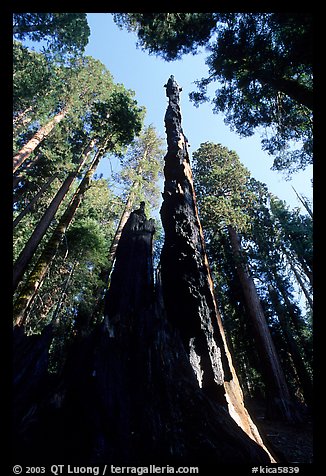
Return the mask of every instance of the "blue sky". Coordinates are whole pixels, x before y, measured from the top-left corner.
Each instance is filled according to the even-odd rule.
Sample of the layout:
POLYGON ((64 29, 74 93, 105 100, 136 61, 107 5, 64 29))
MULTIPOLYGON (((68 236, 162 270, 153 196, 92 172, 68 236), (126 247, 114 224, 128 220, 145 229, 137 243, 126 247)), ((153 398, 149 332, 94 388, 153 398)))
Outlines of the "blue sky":
MULTIPOLYGON (((223 114, 213 114, 211 104, 207 103, 200 105, 197 109, 189 99, 189 92, 196 90, 195 81, 207 76, 207 67, 204 62, 208 54, 204 51, 198 55, 184 55, 181 60, 168 62, 147 53, 136 47, 137 38, 135 34, 119 29, 114 22, 111 13, 88 13, 87 17, 91 33, 85 54, 93 57, 101 61, 113 75, 115 82, 124 84, 128 89, 132 89, 139 104, 146 107, 147 112, 145 120, 146 125, 153 124, 161 137, 165 139, 164 117, 167 104, 164 85, 172 73, 183 90, 181 96, 181 107, 183 122, 183 129, 190 143, 190 154, 197 149, 202 142, 210 141, 224 145, 238 154, 242 163, 247 167, 254 178, 265 183, 270 191, 288 204, 291 208, 298 207, 306 212, 291 186, 300 194, 312 199, 312 165, 299 173, 293 174, 290 181, 286 181, 282 173, 270 170, 274 159, 261 149, 260 137, 258 133, 254 136, 247 138, 242 138, 223 123, 223 114)), ((112 169, 118 161, 101 160, 97 172, 109 177, 112 169)), ((38 49, 42 46, 25 41, 26 45, 38 49)), ((211 98, 215 89, 211 89, 211 98)))
MULTIPOLYGON (((223 123, 223 114, 213 114, 211 104, 206 103, 196 108, 189 100, 189 93, 196 89, 194 81, 207 76, 207 67, 204 62, 207 55, 204 51, 198 55, 184 55, 181 60, 168 62, 147 53, 136 47, 137 38, 135 34, 119 29, 114 22, 111 14, 105 13, 88 13, 87 17, 91 33, 85 54, 100 60, 112 74, 115 82, 124 84, 126 88, 134 90, 139 105, 146 107, 147 112, 145 120, 146 125, 153 124, 159 134, 165 139, 164 117, 167 104, 164 85, 172 73, 183 90, 181 96, 181 108, 183 124, 183 129, 190 143, 190 153, 196 150, 202 142, 209 141, 221 144, 237 152, 241 161, 249 170, 254 178, 267 184, 270 191, 281 199, 286 201, 291 208, 301 206, 291 186, 299 193, 312 199, 312 166, 308 167, 305 171, 293 175, 292 181, 286 181, 282 173, 270 170, 274 159, 261 149, 259 133, 249 138, 242 138, 223 123)), ((105 159, 100 165, 98 171, 107 177, 110 173, 110 164, 105 159)))

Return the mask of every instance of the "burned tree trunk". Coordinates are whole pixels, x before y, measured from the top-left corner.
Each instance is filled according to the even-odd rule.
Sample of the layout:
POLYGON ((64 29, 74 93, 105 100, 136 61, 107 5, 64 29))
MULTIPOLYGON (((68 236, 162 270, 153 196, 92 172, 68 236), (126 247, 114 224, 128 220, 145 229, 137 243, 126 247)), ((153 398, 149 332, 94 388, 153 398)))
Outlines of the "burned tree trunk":
POLYGON ((165 239, 161 259, 164 303, 168 319, 178 328, 200 386, 209 397, 225 407, 235 420, 250 437, 263 446, 261 438, 244 405, 242 392, 235 372, 227 345, 221 320, 215 301, 212 281, 206 254, 204 240, 198 213, 187 146, 187 141, 181 126, 181 115, 179 105, 180 90, 172 75, 165 86, 169 102, 165 117, 165 121, 168 145, 168 151, 165 157, 165 184, 161 214, 162 222, 165 232, 165 239))
POLYGON ((69 359, 65 377, 67 391, 64 411, 65 417, 66 445, 66 460, 96 463, 109 461, 118 464, 189 464, 270 462, 269 456, 262 448, 246 435, 230 416, 224 405, 214 402, 199 386, 180 333, 173 324, 167 320, 160 296, 160 282, 154 290, 152 267, 152 237, 154 229, 152 220, 147 220, 142 208, 133 212, 125 225, 117 250, 116 261, 105 303, 104 322, 89 338, 76 345, 69 359))
POLYGON ((66 366, 60 384, 53 387, 52 394, 40 407, 37 425, 31 423, 30 430, 24 431, 24 445, 19 455, 21 461, 44 463, 53 460, 54 454, 63 463, 94 464, 105 463, 129 465, 160 464, 191 465, 222 464, 262 464, 271 462, 269 455, 241 429, 231 417, 225 406, 212 400, 199 384, 179 330, 166 318, 159 279, 155 290, 152 269, 152 237, 154 229, 152 220, 147 220, 142 208, 133 212, 125 226, 118 246, 115 267, 112 274, 111 284, 106 297, 104 321, 92 334, 75 342, 69 353, 66 366))

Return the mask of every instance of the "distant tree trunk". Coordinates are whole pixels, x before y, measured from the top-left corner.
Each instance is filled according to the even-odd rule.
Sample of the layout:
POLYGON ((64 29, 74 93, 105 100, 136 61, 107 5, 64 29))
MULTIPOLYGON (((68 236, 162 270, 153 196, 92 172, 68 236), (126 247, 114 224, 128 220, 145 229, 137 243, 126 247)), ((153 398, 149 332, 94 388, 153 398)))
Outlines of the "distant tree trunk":
POLYGON ((67 292, 69 288, 69 285, 73 277, 75 270, 75 269, 78 265, 78 259, 76 258, 73 263, 67 277, 61 287, 60 294, 60 296, 57 302, 57 304, 53 314, 52 321, 55 325, 59 325, 59 321, 58 316, 61 310, 63 304, 67 296, 67 292))
POLYGON ((304 329, 306 325, 302 318, 301 318, 294 312, 292 304, 285 289, 282 281, 279 276, 275 270, 273 270, 273 274, 277 288, 283 298, 284 302, 284 306, 286 310, 288 317, 292 323, 295 334, 299 343, 304 351, 302 356, 307 362, 310 367, 312 367, 312 360, 311 349, 308 348, 306 340, 303 329, 304 329))
MULTIPOLYGON (((294 272, 296 262, 299 263, 299 264, 302 269, 302 270, 307 277, 309 281, 311 286, 313 286, 313 275, 311 267, 307 264, 305 260, 294 251, 295 252, 292 252, 284 248, 283 247, 283 252, 284 252, 287 258, 287 260, 291 267, 294 272)), ((300 284, 299 280, 298 283, 300 284)))
POLYGON ((282 331, 295 367, 295 371, 297 375, 300 387, 301 387, 305 401, 308 405, 312 405, 312 382, 304 363, 299 349, 291 331, 288 320, 288 316, 285 315, 284 308, 279 300, 276 289, 271 285, 269 289, 271 300, 274 305, 281 327, 282 331))
POLYGON ((88 158, 95 144, 95 140, 92 139, 81 156, 77 170, 69 174, 58 191, 45 212, 22 251, 21 252, 14 265, 13 272, 13 288, 16 289, 33 256, 34 253, 52 221, 61 203, 70 189, 70 187, 77 175, 81 170, 88 158))
POLYGON ((24 162, 36 148, 43 140, 53 129, 56 125, 63 120, 69 109, 65 107, 51 119, 48 123, 41 127, 27 143, 14 155, 13 160, 13 172, 15 172, 24 162))
POLYGON ((300 287, 304 294, 311 309, 313 309, 313 301, 310 294, 307 289, 300 275, 292 261, 293 260, 289 261, 290 266, 293 272, 300 287))
POLYGON ((299 195, 293 186, 292 187, 298 198, 303 205, 310 216, 312 219, 313 217, 313 213, 307 201, 303 197, 299 195))
POLYGON ((19 214, 13 221, 13 228, 15 228, 19 223, 35 205, 44 192, 48 189, 52 182, 57 178, 57 174, 55 174, 44 184, 33 198, 19 214))
POLYGON ((53 233, 43 250, 27 280, 19 294, 14 306, 14 321, 17 326, 24 325, 27 315, 28 308, 30 307, 44 279, 51 262, 57 251, 64 235, 74 216, 90 183, 91 178, 95 171, 102 156, 103 150, 99 148, 88 170, 78 188, 70 203, 60 219, 53 233))
POLYGON ((247 310, 253 326, 253 330, 260 358, 261 358, 262 369, 267 387, 267 393, 266 397, 268 402, 267 413, 268 417, 282 419, 288 421, 293 421, 297 418, 293 403, 290 396, 286 381, 264 314, 256 289, 254 282, 250 274, 245 265, 238 234, 232 226, 228 226, 231 245, 233 251, 237 273, 241 284, 247 310))

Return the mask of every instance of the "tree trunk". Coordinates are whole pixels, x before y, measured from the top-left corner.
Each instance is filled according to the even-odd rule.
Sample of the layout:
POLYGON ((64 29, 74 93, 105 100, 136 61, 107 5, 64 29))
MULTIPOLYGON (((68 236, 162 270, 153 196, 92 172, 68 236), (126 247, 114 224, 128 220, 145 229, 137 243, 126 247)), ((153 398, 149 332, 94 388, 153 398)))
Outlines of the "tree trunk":
POLYGON ((33 198, 19 214, 13 221, 13 228, 15 228, 19 223, 35 205, 38 200, 41 196, 49 187, 53 181, 57 178, 57 174, 55 174, 44 184, 33 198))
POLYGON ((53 314, 52 321, 55 325, 59 325, 59 321, 58 316, 60 312, 64 302, 67 296, 67 293, 69 286, 74 274, 76 266, 79 264, 77 258, 74 261, 70 271, 69 270, 68 276, 65 280, 61 287, 60 292, 60 296, 53 314))
POLYGON ((258 351, 261 359, 262 369, 267 387, 267 398, 268 402, 267 411, 268 418, 276 418, 291 422, 296 420, 297 416, 289 392, 284 374, 273 342, 255 286, 254 282, 244 263, 244 258, 242 254, 239 237, 236 231, 232 226, 228 226, 231 245, 233 251, 237 273, 240 281, 248 313, 252 323, 258 351))
POLYGON ((75 194, 67 208, 60 219, 59 222, 37 261, 32 271, 22 289, 14 305, 14 321, 17 326, 24 325, 27 315, 28 308, 30 307, 44 279, 51 262, 55 255, 58 249, 63 237, 73 218, 77 209, 82 201, 83 196, 89 185, 91 178, 94 173, 102 155, 102 149, 99 148, 88 171, 85 175, 75 194))
POLYGON ((25 405, 23 415, 28 414, 28 406, 35 408, 36 424, 31 419, 20 420, 16 428, 16 456, 22 461, 51 462, 54 454, 64 463, 83 465, 111 464, 120 466, 169 465, 194 465, 211 469, 222 464, 268 464, 270 459, 267 453, 240 428, 230 416, 223 405, 213 402, 199 386, 179 332, 166 318, 160 293, 160 283, 154 288, 152 260, 152 238, 154 231, 153 220, 147 220, 143 209, 132 212, 125 226, 118 246, 115 266, 113 270, 111 284, 106 296, 104 322, 89 336, 76 341, 70 350, 60 384, 52 386, 43 399, 29 400, 25 405))
POLYGON ((294 339, 288 322, 287 317, 284 313, 284 309, 280 301, 276 291, 272 285, 269 292, 271 299, 276 311, 286 343, 294 364, 294 369, 297 375, 298 379, 305 401, 307 405, 312 405, 312 382, 304 363, 302 359, 300 351, 294 339))
POLYGON ((70 189, 70 187, 77 175, 81 170, 89 156, 95 144, 95 140, 92 139, 81 156, 77 170, 69 174, 55 196, 38 224, 35 228, 31 236, 14 264, 13 273, 13 288, 16 289, 37 248, 53 219, 61 203, 70 189))
POLYGON ((63 120, 66 115, 68 111, 67 106, 58 113, 46 124, 38 130, 30 140, 22 147, 18 153, 14 155, 13 160, 13 172, 15 172, 24 162, 48 134, 52 131, 56 124, 63 120))
POLYGON ((226 342, 220 315, 217 308, 205 247, 203 234, 198 214, 186 140, 181 127, 181 115, 179 105, 179 88, 172 76, 166 85, 169 102, 165 117, 168 151, 165 157, 165 183, 161 213, 162 222, 165 233, 165 239, 161 256, 161 267, 164 304, 168 320, 178 329, 199 384, 208 397, 222 405, 249 436, 263 447, 261 438, 244 405, 243 396, 226 342))
MULTIPOLYGON (((180 331, 179 322, 173 320, 164 307, 169 284, 159 279, 154 287, 152 255, 153 220, 146 220, 143 204, 140 209, 132 212, 123 230, 118 246, 110 286, 105 299, 104 321, 87 337, 76 340, 68 355, 60 386, 53 387, 43 401, 43 414, 38 414, 37 425, 25 430, 23 443, 18 448, 19 462, 28 459, 40 463, 53 461, 54 455, 66 464, 108 464, 129 466, 160 465, 194 465, 212 469, 212 465, 231 464, 267 464, 274 461, 263 447, 253 423, 250 436, 232 418, 223 391, 218 391, 217 386, 223 387, 223 374, 222 361, 211 334, 218 328, 200 318, 209 315, 208 309, 197 308, 190 317, 197 315, 199 325, 206 324, 201 341, 189 342, 180 331), (209 388, 212 370, 219 379, 215 391, 209 388), (207 333, 210 345, 209 350, 213 360, 210 365, 205 350, 207 333), (199 384, 200 374, 207 369, 209 374, 202 376, 203 385, 199 384), (202 367, 197 352, 206 358, 202 367)), ((207 278, 207 264, 199 263, 192 271, 184 267, 184 277, 180 272, 176 290, 178 298, 183 285, 183 278, 197 278, 198 267, 207 278)), ((199 301, 205 306, 206 298, 212 304, 211 286, 206 282, 207 294, 199 301)), ((187 313, 190 307, 185 305, 183 312, 187 313)), ((188 233, 187 238, 190 242, 193 236, 188 233)), ((185 238, 180 230, 181 241, 185 238)), ((172 279, 168 273, 166 280, 172 279)), ((205 288, 203 283, 199 293, 205 288)))
POLYGON ((298 194, 294 187, 292 185, 292 187, 294 191, 297 196, 297 197, 303 205, 310 216, 313 220, 313 213, 308 203, 302 196, 298 194))
POLYGON ((299 273, 296 268, 292 261, 293 260, 289 260, 289 263, 292 270, 295 276, 298 283, 304 294, 311 309, 313 310, 313 301, 310 294, 307 289, 303 282, 303 281, 300 276, 299 273))
POLYGON ((303 319, 298 316, 293 310, 293 306, 281 281, 278 274, 274 271, 275 282, 280 293, 283 298, 286 311, 289 318, 292 323, 297 339, 301 346, 303 350, 302 356, 307 363, 312 369, 312 362, 313 358, 312 355, 312 351, 307 344, 306 338, 304 334, 304 329, 306 328, 306 324, 303 319))

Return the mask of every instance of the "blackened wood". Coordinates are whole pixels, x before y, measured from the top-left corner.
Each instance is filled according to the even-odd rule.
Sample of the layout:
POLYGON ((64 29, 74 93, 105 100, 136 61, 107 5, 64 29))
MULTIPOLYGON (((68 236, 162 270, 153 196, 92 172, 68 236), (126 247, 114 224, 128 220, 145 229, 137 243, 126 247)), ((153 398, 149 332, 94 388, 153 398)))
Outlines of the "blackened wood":
POLYGON ((165 182, 161 212, 162 223, 165 233, 165 239, 161 257, 161 265, 163 296, 167 318, 178 330, 198 380, 204 391, 213 401, 224 406, 228 412, 250 437, 263 447, 262 440, 244 405, 243 396, 227 345, 221 320, 215 300, 214 291, 207 258, 203 234, 198 213, 188 150, 188 141, 181 127, 181 113, 179 103, 181 89, 171 75, 166 85, 166 94, 169 101, 165 117, 165 123, 168 146, 164 168, 165 182))

